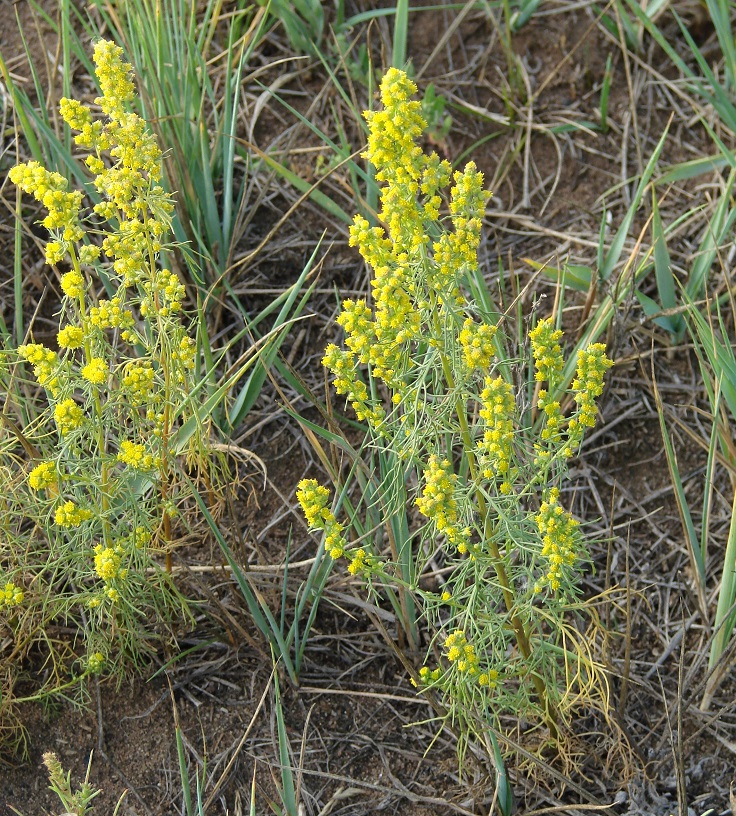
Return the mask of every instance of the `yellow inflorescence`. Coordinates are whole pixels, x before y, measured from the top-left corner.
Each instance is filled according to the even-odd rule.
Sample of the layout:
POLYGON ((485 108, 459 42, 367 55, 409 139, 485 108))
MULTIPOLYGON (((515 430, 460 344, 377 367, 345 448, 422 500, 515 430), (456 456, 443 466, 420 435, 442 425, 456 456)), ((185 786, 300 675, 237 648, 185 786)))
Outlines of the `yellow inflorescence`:
POLYGON ((84 333, 82 327, 73 326, 69 325, 60 330, 57 335, 57 341, 60 348, 73 349, 79 348, 83 345, 84 333))
MULTIPOLYGON (((442 675, 442 671, 439 667, 432 670, 427 666, 422 666, 419 671, 420 682, 426 685, 439 681, 442 675)), ((419 684, 412 678, 412 685, 416 686, 419 684)))
POLYGON ((89 509, 81 508, 71 501, 68 501, 56 508, 55 517, 56 524, 62 527, 77 527, 92 517, 92 513, 89 509))
MULTIPOLYGON (((529 334, 535 363, 535 379, 539 382, 548 382, 551 390, 558 385, 564 365, 564 359, 560 342, 563 335, 562 331, 554 328, 552 319, 542 319, 529 334)), ((535 442, 536 464, 540 467, 552 457, 554 443, 559 440, 563 418, 560 402, 551 397, 548 389, 538 389, 537 408, 545 412, 545 425, 540 435, 545 445, 535 442)))
POLYGON ((535 362, 535 379, 540 382, 548 381, 553 388, 558 384, 564 365, 564 359, 560 343, 563 335, 562 331, 554 328, 552 319, 542 319, 529 334, 532 346, 532 351, 535 362))
POLYGON ((141 314, 145 316, 157 312, 164 316, 181 310, 181 303, 185 295, 185 288, 177 275, 169 270, 165 269, 156 273, 150 289, 150 294, 141 301, 141 314))
POLYGON ((449 459, 441 460, 437 455, 431 455, 424 473, 424 487, 421 496, 416 499, 416 504, 422 514, 434 522, 438 532, 445 535, 448 541, 457 547, 460 553, 467 553, 470 532, 466 527, 462 527, 459 523, 455 493, 459 476, 453 472, 449 459))
POLYGON ((109 372, 104 360, 101 358, 91 358, 87 364, 81 368, 81 373, 83 378, 93 385, 101 385, 105 383, 109 372))
POLYGON ((363 113, 369 128, 368 147, 363 156, 376 167, 376 179, 387 184, 382 190, 380 218, 386 225, 397 253, 415 254, 428 241, 423 227, 424 216, 417 198, 422 181, 426 158, 417 143, 427 124, 422 116, 420 102, 411 99, 418 88, 401 70, 391 68, 385 74, 380 87, 383 110, 363 113))
MULTIPOLYGON (((451 165, 434 154, 426 155, 417 142, 426 127, 419 102, 412 98, 417 88, 404 72, 392 68, 387 71, 381 83, 382 110, 364 113, 369 129, 368 147, 363 156, 376 167, 376 179, 382 183, 379 219, 385 226, 372 227, 364 217, 356 216, 350 230, 350 246, 355 246, 372 269, 373 309, 363 300, 346 300, 338 322, 344 329, 346 350, 329 345, 322 363, 333 372, 337 393, 346 394, 359 418, 384 433, 385 410, 370 397, 356 370, 357 365, 368 365, 373 380, 385 383, 392 403, 399 406, 410 394, 409 387, 416 364, 414 348, 423 342, 436 346, 439 342, 422 324, 424 316, 447 303, 465 304, 459 288, 461 277, 475 268, 486 195, 483 189, 483 176, 471 161, 462 172, 456 172, 450 195, 450 220, 453 228, 433 241, 431 225, 439 219, 442 199, 439 193, 452 179, 451 165)), ((460 342, 470 370, 488 368, 492 355, 493 326, 476 325, 472 319, 465 323, 460 342)))
POLYGON ((560 588, 564 574, 564 568, 573 566, 578 554, 578 530, 579 524, 559 503, 559 490, 553 487, 549 492, 547 498, 542 504, 539 512, 534 518, 542 538, 543 545, 541 554, 548 562, 548 572, 535 584, 535 591, 539 592, 547 584, 554 592, 560 588))
POLYGON ((579 351, 578 356, 576 377, 573 381, 572 388, 578 408, 576 415, 569 423, 569 431, 572 442, 580 444, 585 427, 594 427, 596 420, 597 410, 596 401, 603 391, 603 376, 614 363, 605 355, 605 345, 600 343, 590 345, 587 349, 579 351))
POLYGON ((344 328, 346 337, 345 342, 347 346, 355 355, 361 364, 369 364, 371 357, 371 351, 376 341, 375 327, 372 318, 372 313, 364 300, 353 301, 348 299, 343 302, 343 310, 337 319, 338 324, 344 328))
POLYGON ((67 398, 56 405, 54 412, 54 418, 60 433, 63 435, 77 428, 81 425, 84 418, 84 412, 71 398, 67 398))
MULTIPOLYGON (((182 368, 190 371, 195 369, 196 355, 196 343, 194 339, 185 335, 180 339, 178 350, 172 351, 172 359, 180 362, 182 368)), ((177 371, 177 383, 182 384, 184 380, 182 372, 177 371)))
POLYGON ((497 687, 499 676, 498 670, 491 669, 478 675, 478 685, 492 689, 497 687))
MULTIPOLYGON (((47 209, 48 214, 40 223, 49 230, 59 230, 64 242, 74 242, 82 239, 84 232, 80 225, 79 211, 83 197, 82 191, 68 191, 68 181, 58 173, 48 171, 37 162, 33 161, 24 164, 20 164, 11 169, 9 176, 12 182, 26 192, 34 196, 47 209)), ((51 255, 55 264, 64 257, 64 245, 59 242, 52 247, 51 255)))
POLYGON ((348 568, 349 573, 353 575, 357 574, 366 568, 366 551, 361 548, 353 555, 348 568))
POLYGON ((38 491, 57 484, 57 478, 56 463, 52 461, 47 462, 42 462, 31 470, 28 476, 28 483, 32 490, 38 491))
POLYGON ((133 316, 131 311, 123 309, 120 297, 114 297, 109 300, 100 300, 97 306, 91 308, 89 318, 92 325, 100 329, 117 328, 121 327, 128 328, 133 325, 133 316))
MULTIPOLYGON (((595 425, 597 412, 596 401, 603 389, 603 378, 606 371, 613 363, 605 354, 605 345, 597 342, 578 352, 577 374, 572 384, 572 390, 578 407, 576 413, 570 420, 567 427, 568 440, 562 451, 567 456, 571 456, 582 441, 585 429, 595 425)), ((561 347, 562 331, 554 329, 551 318, 540 321, 530 335, 536 371, 534 376, 538 382, 548 382, 550 391, 558 386, 564 365, 564 360, 561 347)), ((545 412, 545 426, 541 433, 541 439, 548 445, 535 444, 536 464, 542 464, 551 458, 555 443, 562 439, 562 427, 564 419, 559 401, 553 399, 547 389, 539 389, 537 407, 545 412)))
POLYGON ((154 389, 155 374, 152 366, 147 363, 131 363, 126 369, 122 379, 122 384, 127 391, 132 405, 137 406, 143 405, 152 400, 155 394, 154 389))
POLYGON ((334 514, 327 506, 330 494, 327 488, 318 484, 315 479, 305 479, 298 484, 297 497, 310 527, 323 530, 325 534, 325 548, 333 559, 338 559, 344 554, 347 543, 342 533, 343 527, 335 518, 334 514))
POLYGON ((106 582, 118 579, 122 580, 126 578, 128 573, 128 569, 121 569, 121 564, 124 551, 121 547, 104 547, 101 543, 94 547, 95 558, 94 556, 95 570, 98 576, 106 582))
POLYGON ((33 367, 34 374, 40 385, 45 386, 54 396, 58 391, 58 369, 59 359, 57 353, 39 344, 19 345, 18 350, 19 355, 28 361, 33 367))
POLYGON ((476 677, 479 675, 478 658, 473 645, 469 643, 463 630, 457 629, 446 638, 444 642, 445 653, 448 660, 455 665, 459 672, 465 673, 471 677, 476 677))
POLYGON ((83 295, 85 290, 85 282, 82 274, 76 271, 71 271, 66 273, 62 276, 60 281, 62 290, 69 298, 76 299, 83 295))
POLYGON ((477 267, 477 252, 480 240, 481 226, 484 213, 486 193, 483 189, 483 174, 478 170, 473 162, 469 162, 463 171, 456 171, 454 175, 455 184, 451 190, 450 204, 451 222, 454 229, 442 233, 432 245, 434 264, 429 271, 428 282, 439 294, 438 300, 441 305, 447 297, 458 306, 462 306, 465 301, 457 285, 458 277, 464 273, 472 273, 477 267))
POLYGON ((476 444, 480 455, 479 460, 484 478, 500 480, 500 493, 507 494, 511 492, 510 471, 513 442, 513 420, 515 409, 513 389, 501 376, 494 378, 486 378, 485 385, 480 398, 481 405, 480 416, 485 422, 483 436, 476 444))
POLYGON ((99 674, 102 670, 105 663, 105 659, 103 654, 99 652, 91 653, 87 660, 87 667, 90 673, 95 674, 99 674))
POLYGON ((125 440, 120 443, 120 450, 117 455, 117 459, 127 465, 135 469, 145 471, 150 470, 154 467, 155 463, 154 457, 146 451, 145 445, 125 440))
POLYGON ((356 369, 355 355, 351 352, 342 349, 331 343, 325 350, 325 354, 322 360, 322 364, 329 369, 335 377, 334 384, 337 394, 346 394, 359 420, 366 420, 374 427, 378 427, 385 416, 385 412, 380 404, 374 403, 370 398, 365 384, 359 379, 356 369))
POLYGON ((0 588, 0 608, 5 607, 13 607, 17 606, 23 602, 25 596, 23 590, 13 582, 7 582, 1 590, 0 588))
POLYGON ((462 329, 459 334, 459 340, 463 353, 465 364, 470 371, 478 370, 483 371, 488 370, 495 355, 495 349, 493 341, 496 333, 496 327, 489 324, 475 322, 472 318, 468 317, 465 321, 462 329))

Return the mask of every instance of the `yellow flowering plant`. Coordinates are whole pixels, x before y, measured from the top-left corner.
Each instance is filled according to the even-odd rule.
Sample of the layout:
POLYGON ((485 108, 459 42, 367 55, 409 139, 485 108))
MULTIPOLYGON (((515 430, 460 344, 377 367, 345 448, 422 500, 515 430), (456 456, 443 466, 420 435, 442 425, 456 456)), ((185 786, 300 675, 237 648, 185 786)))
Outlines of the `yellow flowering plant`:
MULTIPOLYGON (((101 94, 95 101, 103 117, 74 99, 61 99, 60 112, 83 153, 99 203, 87 210, 83 191, 72 189, 69 180, 33 161, 12 168, 9 179, 39 202, 47 213, 41 222, 50 235, 45 247, 46 262, 58 271, 60 288, 59 327, 54 343, 25 342, 16 350, 20 359, 14 377, 23 380, 26 363, 46 395, 33 420, 19 436, 29 457, 12 456, 14 489, 6 500, 0 563, 0 632, 16 638, 15 656, 23 656, 53 620, 74 618, 84 631, 84 647, 57 647, 49 637, 53 674, 45 688, 51 691, 88 672, 114 672, 153 648, 162 631, 189 616, 188 606, 169 577, 175 532, 173 520, 188 497, 189 480, 177 478, 178 456, 202 449, 204 429, 192 405, 196 395, 196 344, 182 310, 186 289, 176 273, 163 265, 174 204, 160 184, 161 151, 143 119, 129 109, 135 92, 130 68, 117 45, 100 39, 94 46, 94 61, 101 94)), ((12 703, 13 678, 6 678, 0 709, 12 703)))
POLYGON ((337 321, 344 331, 344 344, 329 344, 323 358, 338 394, 343 395, 368 433, 347 478, 333 471, 338 498, 332 507, 329 489, 308 478, 301 482, 296 494, 311 527, 324 533, 324 546, 333 558, 346 558, 349 572, 365 580, 377 602, 390 601, 400 624, 399 641, 407 649, 427 643, 426 659, 412 679, 420 689, 438 691, 445 710, 466 737, 500 726, 506 713, 514 712, 543 725, 553 742, 560 739, 575 701, 603 693, 604 677, 589 654, 575 615, 581 616, 579 573, 589 559, 582 529, 565 505, 563 486, 569 458, 578 452, 585 430, 595 424, 604 375, 611 364, 600 342, 579 350, 575 379, 565 383, 562 334, 552 318, 539 319, 513 357, 501 312, 487 308, 488 297, 477 297, 484 285, 477 258, 486 198, 482 174, 472 162, 459 172, 418 145, 425 127, 414 84, 401 70, 389 69, 380 86, 383 110, 365 112, 370 132, 364 157, 374 165, 382 188, 378 227, 356 215, 349 238, 372 270, 372 298, 345 301, 337 321))

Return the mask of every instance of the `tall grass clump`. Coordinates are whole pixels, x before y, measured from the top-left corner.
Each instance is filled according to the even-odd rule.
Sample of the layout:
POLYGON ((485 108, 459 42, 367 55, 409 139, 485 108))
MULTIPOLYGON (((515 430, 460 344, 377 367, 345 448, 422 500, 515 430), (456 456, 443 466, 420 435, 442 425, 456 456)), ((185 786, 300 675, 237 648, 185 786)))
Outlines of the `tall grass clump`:
POLYGON ((129 109, 135 95, 131 72, 118 46, 100 39, 93 48, 102 118, 74 99, 62 98, 59 112, 72 131, 101 200, 87 210, 84 191, 73 188, 65 177, 32 160, 11 169, 10 180, 40 203, 47 213, 40 223, 48 232, 44 258, 59 275, 58 334, 44 343, 31 336, 15 350, 6 350, 3 361, 6 411, 16 432, 0 444, 0 465, 5 483, 0 542, 0 635, 13 641, 1 656, 0 722, 10 723, 18 701, 44 698, 72 688, 81 693, 88 674, 116 674, 141 665, 147 653, 172 637, 175 625, 189 617, 188 604, 170 579, 171 552, 182 529, 178 520, 200 476, 209 484, 205 421, 197 414, 195 368, 197 345, 183 308, 185 286, 161 261, 171 226, 173 202, 160 185, 161 150, 143 120, 129 109), (16 693, 24 662, 32 649, 41 672, 25 676, 24 695, 16 693))
MULTIPOLYGON (((565 489, 569 462, 578 452, 586 431, 594 426, 605 373, 612 364, 600 342, 579 349, 570 384, 564 378, 563 336, 553 317, 537 320, 518 349, 504 331, 505 317, 477 295, 484 285, 477 258, 486 198, 482 175, 472 162, 453 174, 448 162, 424 153, 417 143, 426 127, 414 85, 401 70, 390 69, 381 82, 382 111, 365 113, 370 132, 366 157, 374 166, 381 189, 380 227, 356 216, 350 238, 372 270, 372 299, 346 300, 337 321, 344 331, 344 345, 329 344, 322 361, 367 434, 347 474, 331 469, 338 499, 314 479, 301 481, 297 495, 311 528, 323 532, 325 548, 334 559, 346 558, 348 571, 363 581, 376 601, 391 604, 399 622, 399 639, 408 663, 424 639, 426 656, 413 680, 423 692, 436 692, 446 716, 466 739, 474 734, 487 743, 488 731, 517 729, 520 720, 537 723, 540 743, 562 743, 576 705, 605 705, 605 678, 593 657, 596 614, 581 601, 580 574, 589 560, 584 528, 570 511, 565 489), (449 199, 442 191, 451 184, 449 199)), ((324 431, 323 438, 337 442, 335 433, 324 431)))

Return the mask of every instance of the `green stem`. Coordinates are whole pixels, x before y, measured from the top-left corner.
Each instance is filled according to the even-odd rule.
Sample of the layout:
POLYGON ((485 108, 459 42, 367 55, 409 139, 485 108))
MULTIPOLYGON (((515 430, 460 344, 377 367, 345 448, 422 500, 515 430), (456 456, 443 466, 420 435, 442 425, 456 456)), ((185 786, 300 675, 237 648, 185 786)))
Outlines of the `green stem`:
MULTIPOLYGON (((492 534, 492 522, 490 512, 483 494, 478 483, 478 470, 471 433, 467 420, 467 410, 464 400, 458 395, 455 399, 455 411, 458 419, 464 451, 467 458, 471 480, 476 484, 475 495, 479 513, 483 520, 484 534, 484 542, 488 547, 515 635, 519 649, 525 661, 529 663, 532 653, 532 648, 529 636, 516 607, 514 589, 505 567, 502 556, 492 534)), ((542 678, 532 671, 531 678, 543 709, 553 738, 558 738, 558 713, 549 698, 542 678)), ((440 351, 440 356, 444 375, 450 392, 455 389, 455 383, 449 359, 440 351)), ((435 315, 435 330, 439 329, 437 317, 435 315)))
MULTIPOLYGON (((160 356, 160 364, 164 376, 163 415, 161 434, 160 478, 160 489, 162 512, 162 534, 166 548, 165 557, 165 570, 169 575, 172 571, 172 558, 169 546, 172 539, 171 515, 167 507, 169 496, 169 476, 168 443, 171 431, 170 397, 171 393, 171 368, 169 364, 170 356, 163 348, 162 342, 162 352, 160 356)), ((154 287, 157 264, 156 254, 149 238, 148 245, 151 286, 150 292, 151 300, 155 310, 159 338, 167 338, 166 327, 161 324, 160 304, 158 293, 154 287)), ((148 229, 148 211, 144 208, 143 215, 143 220, 145 231, 150 236, 148 229)), ((169 341, 164 339, 164 343, 169 341)))
MULTIPOLYGON (((94 386, 93 399, 96 430, 96 442, 100 459, 100 503, 102 511, 101 515, 104 543, 109 546, 110 542, 110 529, 107 514, 109 507, 108 493, 109 489, 109 470, 106 458, 106 450, 102 406, 99 391, 94 386)), ((85 326, 87 319, 85 292, 83 291, 79 294, 78 303, 80 314, 80 322, 83 332, 83 347, 86 363, 90 364, 93 358, 89 334, 85 326)), ((84 278, 75 248, 70 246, 70 255, 74 271, 84 278)))

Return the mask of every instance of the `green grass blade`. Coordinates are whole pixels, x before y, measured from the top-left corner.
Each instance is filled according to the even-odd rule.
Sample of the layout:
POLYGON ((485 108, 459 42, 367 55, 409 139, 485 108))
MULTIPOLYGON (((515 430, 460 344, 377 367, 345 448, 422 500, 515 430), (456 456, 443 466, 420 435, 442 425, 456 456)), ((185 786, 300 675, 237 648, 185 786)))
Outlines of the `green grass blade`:
POLYGON ((331 215, 346 224, 352 224, 353 217, 331 198, 317 188, 318 184, 310 184, 288 168, 266 154, 261 154, 262 160, 280 176, 303 194, 309 192, 309 198, 331 215))
POLYGON ((714 623, 714 629, 715 633, 711 645, 709 660, 709 668, 713 670, 727 646, 733 632, 736 615, 732 608, 736 599, 736 571, 733 566, 736 562, 736 492, 735 490, 731 514, 728 537, 719 591, 717 608, 714 623))
POLYGON ((686 293, 690 299, 694 300, 701 297, 706 288, 709 272, 722 246, 732 239, 732 232, 736 219, 736 207, 732 201, 732 195, 736 181, 736 167, 730 173, 718 204, 707 228, 685 286, 686 293))
POLYGON ((274 672, 274 685, 275 711, 277 727, 279 758, 282 784, 279 792, 285 812, 289 816, 299 816, 296 791, 293 772, 291 765, 290 749, 281 700, 278 672, 274 672))
POLYGON ((696 582, 696 586, 702 612, 707 615, 707 604, 705 592, 706 586, 706 572, 705 565, 681 478, 676 456, 666 424, 663 407, 657 386, 653 380, 654 392, 661 432, 665 453, 683 530, 683 534, 696 582))
POLYGON ((722 170, 729 166, 736 167, 736 158, 731 154, 727 152, 716 155, 699 158, 673 165, 656 178, 656 185, 667 185, 689 179, 697 176, 722 170))
POLYGON ((657 202, 656 196, 652 190, 652 229, 654 249, 654 256, 655 276, 661 305, 665 309, 673 309, 677 304, 675 289, 675 282, 671 267, 671 263, 661 218, 657 202))
POLYGON ((407 58, 408 22, 409 3, 408 0, 396 0, 396 14, 394 22, 392 59, 392 66, 397 68, 404 69, 407 58))
POLYGON ((195 816, 195 812, 193 804, 184 744, 180 726, 177 721, 175 728, 175 736, 180 777, 185 808, 187 816, 195 816))
POLYGON ((288 322, 292 322, 300 316, 310 297, 316 283, 313 283, 303 295, 299 303, 295 305, 295 301, 312 269, 321 246, 321 238, 296 282, 290 288, 290 292, 274 322, 272 332, 277 332, 274 339, 262 353, 256 367, 241 390, 228 414, 228 422, 231 429, 237 428, 252 408, 259 396, 269 371, 288 332, 278 330, 288 322))
POLYGON ((496 773, 496 782, 497 800, 498 806, 502 816, 511 816, 514 809, 514 804, 513 789, 509 781, 502 754, 495 733, 489 729, 489 737, 491 742, 493 759, 496 773))
POLYGON ((716 389, 712 406, 713 420, 708 450, 708 456, 705 474, 703 506, 701 528, 700 547, 704 563, 707 563, 707 557, 711 512, 714 490, 714 474, 717 455, 719 430, 717 418, 720 414, 720 408, 722 392, 720 380, 716 389))
POLYGON ((201 513, 227 561, 245 601, 252 618, 258 629, 274 649, 283 663, 293 683, 298 685, 298 678, 291 660, 288 647, 283 637, 279 626, 267 604, 261 600, 251 586, 244 572, 236 560, 220 529, 199 492, 186 474, 181 474, 190 488, 201 513))
POLYGON ((609 249, 605 254, 600 269, 600 275, 603 280, 608 280, 613 272, 621 256, 625 242, 634 220, 646 188, 651 179, 664 146, 668 132, 668 128, 666 128, 659 140, 643 172, 629 207, 624 217, 617 233, 609 249))
POLYGON ((736 41, 730 15, 734 6, 727 0, 704 0, 717 36, 724 58, 724 68, 726 75, 726 89, 732 92, 736 89, 736 41))

